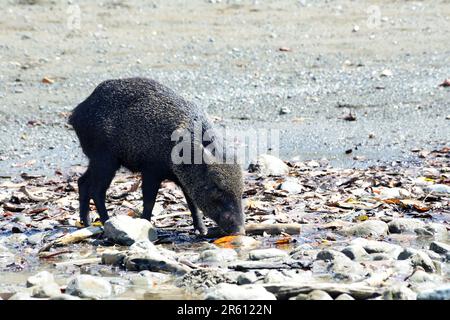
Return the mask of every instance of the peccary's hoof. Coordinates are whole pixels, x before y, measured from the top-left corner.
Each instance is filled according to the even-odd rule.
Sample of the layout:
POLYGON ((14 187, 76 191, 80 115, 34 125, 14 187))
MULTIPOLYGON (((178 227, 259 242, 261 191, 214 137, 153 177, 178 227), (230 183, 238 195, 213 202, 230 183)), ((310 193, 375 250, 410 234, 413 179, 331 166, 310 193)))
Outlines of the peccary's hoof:
POLYGON ((208 228, 206 226, 203 226, 196 228, 195 231, 194 231, 196 235, 202 236, 206 236, 208 233, 208 228))

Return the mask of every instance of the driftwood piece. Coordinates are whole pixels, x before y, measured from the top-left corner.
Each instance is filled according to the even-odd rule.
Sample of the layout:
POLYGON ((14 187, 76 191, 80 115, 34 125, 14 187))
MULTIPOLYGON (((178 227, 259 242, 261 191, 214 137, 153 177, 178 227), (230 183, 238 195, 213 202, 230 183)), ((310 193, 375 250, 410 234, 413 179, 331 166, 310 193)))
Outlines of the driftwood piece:
POLYGON ((243 271, 259 269, 310 269, 311 265, 311 261, 291 260, 287 260, 283 261, 239 261, 228 266, 228 268, 233 269, 239 271, 243 271))
POLYGON ((39 251, 40 252, 48 251, 51 247, 61 245, 66 245, 79 242, 88 238, 102 233, 104 228, 100 227, 95 227, 91 226, 89 227, 77 230, 76 231, 69 234, 67 234, 57 239, 41 248, 39 251))
POLYGON ((290 283, 262 284, 267 290, 275 295, 279 299, 288 299, 302 293, 308 293, 314 290, 321 290, 326 292, 333 297, 336 297, 341 294, 345 293, 350 295, 356 299, 368 299, 382 294, 383 290, 382 288, 378 288, 359 283, 348 284, 334 283, 294 283, 290 282, 290 283))

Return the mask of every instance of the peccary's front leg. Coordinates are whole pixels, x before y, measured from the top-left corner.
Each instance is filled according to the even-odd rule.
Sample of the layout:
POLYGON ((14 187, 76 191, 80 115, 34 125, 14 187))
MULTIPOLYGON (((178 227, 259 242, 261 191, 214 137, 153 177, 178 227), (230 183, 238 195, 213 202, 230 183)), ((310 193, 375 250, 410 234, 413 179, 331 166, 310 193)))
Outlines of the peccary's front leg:
POLYGON ((144 219, 151 220, 152 212, 155 202, 158 191, 160 187, 161 181, 159 178, 150 172, 142 172, 142 190, 143 194, 144 206, 142 217, 144 219))
POLYGON ((190 197, 190 195, 189 197, 185 191, 184 193, 188 207, 191 212, 194 228, 199 231, 200 235, 206 235, 208 230, 205 225, 203 221, 203 215, 201 211, 197 208, 190 197))

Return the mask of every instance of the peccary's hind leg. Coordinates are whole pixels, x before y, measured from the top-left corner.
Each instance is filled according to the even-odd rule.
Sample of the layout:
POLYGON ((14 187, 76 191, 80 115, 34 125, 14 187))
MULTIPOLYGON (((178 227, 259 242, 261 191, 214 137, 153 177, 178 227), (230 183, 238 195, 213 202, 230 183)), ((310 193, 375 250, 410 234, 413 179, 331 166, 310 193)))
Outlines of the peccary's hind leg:
POLYGON ((106 193, 117 170, 120 166, 119 162, 113 158, 107 157, 109 158, 102 157, 102 159, 97 159, 91 162, 89 166, 90 170, 90 179, 91 183, 90 190, 90 195, 92 199, 93 199, 102 223, 105 223, 109 217, 107 213, 106 204, 105 206, 106 193))
POLYGON ((90 197, 89 193, 90 177, 90 169, 88 168, 84 174, 78 179, 79 198, 79 202, 80 220, 84 226, 88 227, 90 223, 89 218, 89 205, 90 197))
POLYGON ((142 217, 144 219, 151 220, 152 212, 155 202, 158 191, 162 180, 152 172, 142 172, 142 190, 143 194, 144 206, 142 217))

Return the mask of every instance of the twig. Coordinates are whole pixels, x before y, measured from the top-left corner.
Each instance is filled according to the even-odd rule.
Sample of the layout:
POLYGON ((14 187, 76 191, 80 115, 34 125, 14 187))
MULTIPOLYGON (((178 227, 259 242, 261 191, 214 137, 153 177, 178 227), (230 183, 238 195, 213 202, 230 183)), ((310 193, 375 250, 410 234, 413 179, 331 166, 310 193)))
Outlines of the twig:
POLYGON ((71 253, 74 251, 70 250, 60 250, 60 251, 49 253, 43 252, 39 253, 39 258, 46 259, 48 259, 56 256, 59 255, 67 253, 71 253))
POLYGON ((79 266, 87 264, 101 263, 101 258, 87 258, 89 259, 72 260, 56 263, 53 264, 56 266, 60 266, 75 265, 79 266))

